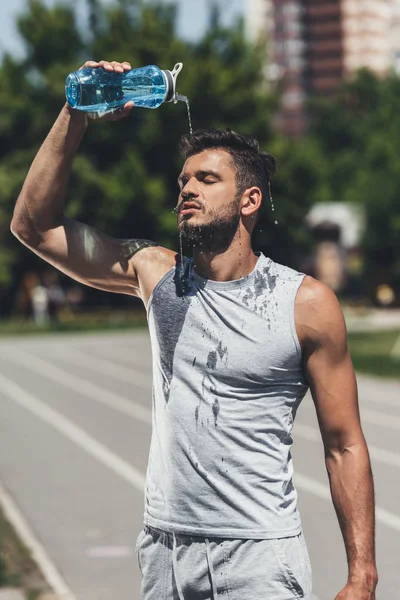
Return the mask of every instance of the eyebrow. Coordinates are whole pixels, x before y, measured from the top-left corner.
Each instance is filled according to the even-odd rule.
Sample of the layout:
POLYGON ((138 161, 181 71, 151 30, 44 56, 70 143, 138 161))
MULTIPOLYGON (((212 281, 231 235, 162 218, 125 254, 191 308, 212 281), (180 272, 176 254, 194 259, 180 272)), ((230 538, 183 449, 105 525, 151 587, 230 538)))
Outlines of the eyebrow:
MULTIPOLYGON (((211 169, 206 169, 208 170, 197 170, 195 174, 196 178, 204 178, 207 176, 212 176, 221 181, 222 179, 221 175, 217 172, 211 169)), ((183 172, 178 178, 178 184, 180 184, 187 179, 187 175, 183 172)))

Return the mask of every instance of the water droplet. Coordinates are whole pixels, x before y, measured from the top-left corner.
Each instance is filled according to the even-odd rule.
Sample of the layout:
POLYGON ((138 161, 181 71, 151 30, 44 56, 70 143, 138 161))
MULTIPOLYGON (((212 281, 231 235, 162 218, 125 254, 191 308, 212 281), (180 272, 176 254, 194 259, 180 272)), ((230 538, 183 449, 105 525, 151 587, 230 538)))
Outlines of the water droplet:
MULTIPOLYGON (((269 196, 271 205, 272 212, 276 211, 275 210, 272 194, 270 180, 268 183, 269 196)), ((274 221, 274 224, 277 225, 278 223, 278 221, 274 221)))

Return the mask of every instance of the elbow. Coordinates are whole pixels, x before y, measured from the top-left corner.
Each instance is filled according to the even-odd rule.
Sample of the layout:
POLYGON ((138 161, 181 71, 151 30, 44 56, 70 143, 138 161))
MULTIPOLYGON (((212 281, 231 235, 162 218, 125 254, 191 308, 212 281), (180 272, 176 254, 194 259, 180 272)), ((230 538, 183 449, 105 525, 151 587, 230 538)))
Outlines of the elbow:
POLYGON ((21 217, 18 213, 14 213, 10 226, 10 230, 13 235, 23 244, 28 247, 33 248, 38 246, 41 241, 41 237, 36 229, 31 226, 29 222, 21 217))
POLYGON ((347 463, 348 460, 355 460, 358 464, 367 463, 369 464, 369 453, 364 439, 357 442, 340 444, 328 447, 325 447, 325 461, 328 472, 330 472, 335 468, 347 463))
POLYGON ((14 214, 13 218, 10 225, 10 231, 17 239, 25 244, 29 237, 29 231, 27 227, 23 224, 21 219, 14 214))
POLYGON ((22 231, 23 229, 18 218, 17 219, 14 213, 14 215, 10 225, 10 230, 13 235, 18 239, 21 239, 22 235, 22 231))

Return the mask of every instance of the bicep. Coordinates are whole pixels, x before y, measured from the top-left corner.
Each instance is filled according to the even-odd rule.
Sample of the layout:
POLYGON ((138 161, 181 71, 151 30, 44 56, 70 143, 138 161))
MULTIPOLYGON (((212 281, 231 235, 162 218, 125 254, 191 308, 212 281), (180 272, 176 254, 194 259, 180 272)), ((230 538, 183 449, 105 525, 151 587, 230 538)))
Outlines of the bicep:
POLYGON ((108 291, 135 295, 139 295, 139 287, 132 257, 140 248, 140 240, 120 240, 112 238, 87 225, 64 217, 59 225, 43 233, 39 242, 33 249, 38 255, 57 268, 77 281, 96 288, 108 291))

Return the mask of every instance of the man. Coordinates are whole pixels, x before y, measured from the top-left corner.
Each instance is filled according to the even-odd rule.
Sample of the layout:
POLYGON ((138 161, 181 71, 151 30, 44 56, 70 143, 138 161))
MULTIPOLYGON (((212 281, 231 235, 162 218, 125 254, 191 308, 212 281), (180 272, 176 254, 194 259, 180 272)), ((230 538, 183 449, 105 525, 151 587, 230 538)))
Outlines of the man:
MULTIPOLYGON (((137 542, 142 578, 142 598, 146 600, 214 600, 218 598, 258 600, 311 599, 311 572, 292 483, 291 432, 296 410, 310 385, 320 425, 333 500, 345 542, 349 568, 348 582, 335 600, 374 600, 377 578, 374 554, 374 508, 373 485, 368 452, 360 425, 355 378, 347 346, 344 319, 335 295, 322 284, 253 252, 250 239, 263 199, 267 198, 275 161, 269 154, 259 152, 258 143, 231 132, 204 131, 183 137, 182 147, 186 161, 179 176, 178 229, 193 247, 193 261, 145 239, 115 240, 62 215, 72 161, 87 126, 86 117, 65 106, 32 164, 16 206, 11 231, 34 252, 76 280, 101 289, 140 296, 147 308, 153 351, 153 433, 147 477, 145 527, 137 542)), ((130 69, 130 63, 104 62, 83 65, 119 72, 130 69)), ((130 113, 130 102, 111 119, 121 118, 130 113)))

